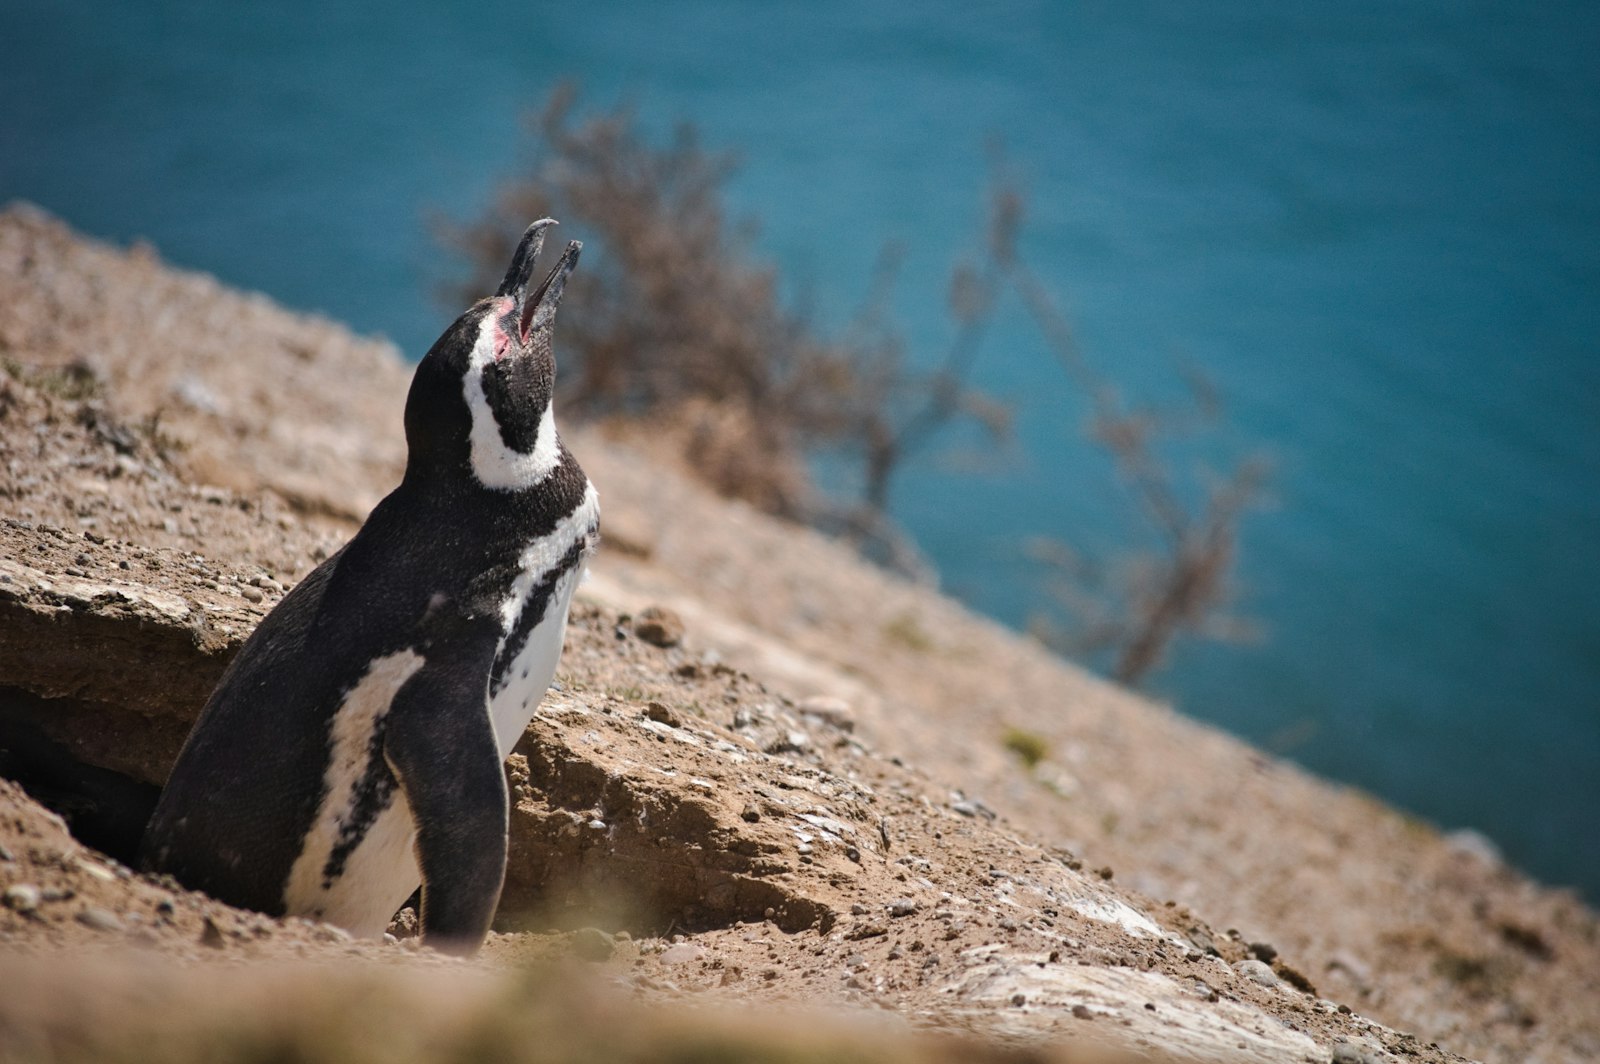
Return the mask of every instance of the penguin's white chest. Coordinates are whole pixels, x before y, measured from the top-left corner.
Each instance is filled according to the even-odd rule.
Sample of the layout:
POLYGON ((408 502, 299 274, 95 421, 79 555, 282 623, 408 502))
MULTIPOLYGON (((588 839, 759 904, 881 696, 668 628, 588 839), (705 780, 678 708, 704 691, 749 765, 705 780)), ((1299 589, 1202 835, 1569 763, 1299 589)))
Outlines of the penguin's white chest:
POLYGON ((572 597, 582 577, 599 515, 597 494, 590 484, 580 505, 549 534, 530 544, 520 559, 519 574, 501 606, 502 634, 497 661, 508 653, 512 656, 503 669, 497 666, 498 680, 491 683, 490 716, 502 760, 520 738, 554 676, 564 642, 567 619, 572 597))
POLYGON ((573 594, 582 574, 581 566, 557 578, 543 619, 532 631, 522 648, 512 660, 504 676, 502 687, 491 695, 490 715, 501 759, 507 757, 522 735, 553 679, 563 647, 568 613, 573 594))

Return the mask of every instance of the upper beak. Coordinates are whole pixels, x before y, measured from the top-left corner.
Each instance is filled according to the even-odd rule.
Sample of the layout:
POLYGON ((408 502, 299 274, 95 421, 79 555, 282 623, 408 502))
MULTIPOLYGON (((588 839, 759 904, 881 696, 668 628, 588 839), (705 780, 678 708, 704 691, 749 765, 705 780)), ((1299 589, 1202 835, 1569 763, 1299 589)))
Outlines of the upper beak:
POLYGON ((555 220, 547 218, 535 222, 527 228, 518 245, 497 296, 510 296, 515 300, 522 338, 526 340, 535 329, 549 325, 553 321, 567 278, 576 266, 582 245, 580 241, 571 241, 546 279, 530 295, 528 288, 535 262, 544 242, 545 230, 557 224, 555 220))
POLYGON ((496 294, 501 297, 512 296, 520 302, 532 273, 535 261, 542 248, 546 230, 560 223, 550 217, 533 222, 525 231, 518 244, 504 278, 496 294))

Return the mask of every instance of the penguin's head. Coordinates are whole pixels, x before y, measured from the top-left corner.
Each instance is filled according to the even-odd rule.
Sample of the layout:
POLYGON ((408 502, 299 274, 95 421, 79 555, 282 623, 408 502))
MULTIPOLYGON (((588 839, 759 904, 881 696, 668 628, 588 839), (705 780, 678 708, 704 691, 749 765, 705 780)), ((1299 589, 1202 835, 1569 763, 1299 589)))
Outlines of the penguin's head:
POLYGON ((472 477, 484 488, 511 491, 534 487, 561 462, 552 409, 555 367, 552 337, 554 318, 567 280, 578 260, 582 244, 572 240, 555 266, 539 284, 533 286, 534 264, 553 219, 541 219, 525 230, 497 293, 473 305, 445 331, 418 366, 407 401, 405 419, 410 461, 407 476, 460 467, 463 459, 472 477))

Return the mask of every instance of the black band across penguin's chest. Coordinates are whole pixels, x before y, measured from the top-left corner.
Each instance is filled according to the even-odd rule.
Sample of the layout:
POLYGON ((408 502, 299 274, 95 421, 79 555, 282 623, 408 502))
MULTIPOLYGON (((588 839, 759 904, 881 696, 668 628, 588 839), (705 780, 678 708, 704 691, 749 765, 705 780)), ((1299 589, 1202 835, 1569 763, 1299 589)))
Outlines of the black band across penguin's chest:
POLYGON ((581 564, 588 549, 590 540, 587 534, 576 540, 557 563, 542 574, 530 590, 494 661, 490 678, 491 697, 498 694, 509 681, 509 669, 525 648, 536 629, 544 622, 559 581, 581 564))

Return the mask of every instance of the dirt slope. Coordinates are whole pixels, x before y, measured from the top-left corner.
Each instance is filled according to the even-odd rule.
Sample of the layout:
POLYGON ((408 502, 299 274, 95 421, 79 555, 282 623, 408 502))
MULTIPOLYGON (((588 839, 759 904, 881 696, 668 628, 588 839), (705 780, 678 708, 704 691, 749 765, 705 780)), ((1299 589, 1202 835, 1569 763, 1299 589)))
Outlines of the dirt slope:
MULTIPOLYGON (((559 683, 512 760, 514 854, 502 925, 479 968, 555 949, 604 954, 638 997, 877 1006, 922 1027, 1159 1049, 1178 1059, 1448 1059, 1428 1042, 1483 1060, 1586 1060, 1600 1056, 1600 953, 1594 913, 1424 826, 1090 676, 930 592, 885 577, 826 540, 709 496, 656 459, 586 432, 571 442, 602 491, 607 544, 577 611, 559 683), (661 648, 661 633, 632 620, 647 605, 667 606, 686 622, 682 642, 661 648), (1051 755, 1031 773, 1003 748, 1008 727, 1040 736, 1051 755), (589 925, 626 933, 550 936, 514 930, 589 925)), ((322 558, 399 475, 405 370, 389 350, 134 254, 86 243, 30 209, 0 214, 0 559, 0 709, 71 742, 85 760, 158 783, 216 673, 281 591, 322 558)), ((28 910, 0 909, 0 947, 14 950, 137 939, 185 962, 239 952, 196 944, 217 937, 165 913, 221 911, 80 854, 15 790, 0 790, 0 821, 55 841, 5 843, 0 883, 56 892, 28 910), (109 870, 112 881, 76 868, 81 858, 109 870), (84 876, 124 894, 87 894, 84 876)), ((231 914, 209 917, 228 943, 236 930, 257 954, 350 950, 415 964, 415 950, 318 939, 333 933, 231 914)))

